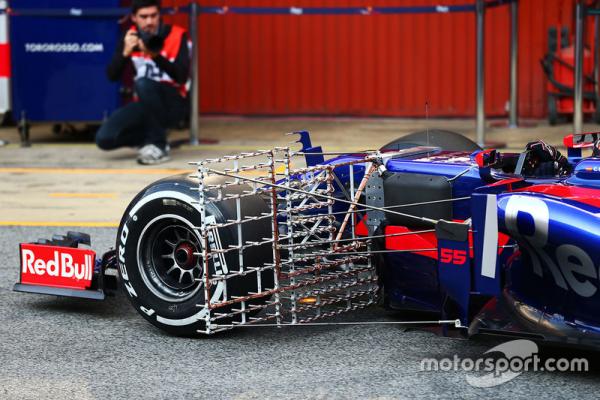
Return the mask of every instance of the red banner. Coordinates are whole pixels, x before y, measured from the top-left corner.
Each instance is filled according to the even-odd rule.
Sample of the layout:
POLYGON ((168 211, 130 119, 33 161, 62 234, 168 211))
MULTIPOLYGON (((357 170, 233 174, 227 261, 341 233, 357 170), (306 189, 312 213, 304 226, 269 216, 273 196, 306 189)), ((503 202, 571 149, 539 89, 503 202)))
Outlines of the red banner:
POLYGON ((35 285, 77 289, 85 289, 90 287, 93 274, 95 258, 95 252, 91 250, 65 247, 31 244, 20 244, 21 268, 21 283, 35 285))
POLYGON ((5 44, 0 44, 0 78, 5 78, 10 77, 10 48, 8 43, 3 43, 5 44))

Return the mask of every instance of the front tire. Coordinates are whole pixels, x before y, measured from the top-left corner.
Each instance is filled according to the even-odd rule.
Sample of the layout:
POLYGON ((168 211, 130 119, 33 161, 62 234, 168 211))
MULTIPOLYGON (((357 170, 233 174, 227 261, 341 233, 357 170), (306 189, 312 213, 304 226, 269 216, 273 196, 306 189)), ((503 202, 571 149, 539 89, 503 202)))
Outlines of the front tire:
MULTIPOLYGON (((204 244, 199 229, 201 218, 200 207, 197 203, 198 193, 192 190, 198 184, 182 176, 156 182, 137 195, 125 212, 118 231, 117 244, 121 281, 126 294, 134 307, 146 320, 163 330, 176 335, 195 336, 206 331, 206 320, 209 312, 204 308, 206 295, 203 272, 206 265, 198 254, 202 253, 204 244)), ((227 279, 226 288, 223 281, 213 283, 208 293, 212 303, 223 301, 226 292, 228 297, 244 295, 257 290, 256 273, 227 279)), ((214 253, 208 264, 209 276, 223 275, 239 269, 239 256, 236 251, 224 254, 214 253)), ((206 205, 206 217, 220 223, 234 218, 235 204, 225 201, 206 205)), ((237 244, 236 225, 215 230, 209 237, 210 247, 226 248, 232 244, 237 244)), ((244 224, 243 237, 245 241, 259 240, 272 234, 268 219, 244 224)), ((259 266, 272 261, 272 251, 270 246, 260 246, 244 252, 243 261, 245 265, 259 266)), ((246 215, 256 215, 270 210, 262 198, 244 198, 242 210, 246 215)), ((262 276, 264 285, 273 285, 272 273, 265 272, 262 276)), ((219 313, 230 312, 230 306, 217 309, 219 313)), ((231 318, 218 323, 231 323, 231 318)))

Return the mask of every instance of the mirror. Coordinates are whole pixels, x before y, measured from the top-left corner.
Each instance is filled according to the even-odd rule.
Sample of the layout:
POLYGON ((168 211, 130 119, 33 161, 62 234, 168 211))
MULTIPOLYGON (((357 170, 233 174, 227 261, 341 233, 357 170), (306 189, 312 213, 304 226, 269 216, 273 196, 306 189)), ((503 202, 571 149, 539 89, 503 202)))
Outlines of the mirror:
POLYGON ((489 150, 484 150, 480 152, 475 155, 475 161, 480 168, 490 167, 498 163, 499 159, 499 153, 494 149, 487 149, 489 150))

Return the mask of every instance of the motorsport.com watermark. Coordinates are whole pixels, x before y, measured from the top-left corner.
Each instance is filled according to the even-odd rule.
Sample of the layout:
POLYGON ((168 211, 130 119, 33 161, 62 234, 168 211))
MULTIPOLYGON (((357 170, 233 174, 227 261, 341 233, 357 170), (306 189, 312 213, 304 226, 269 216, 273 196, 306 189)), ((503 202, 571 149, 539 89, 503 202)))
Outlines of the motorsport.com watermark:
POLYGON ((84 53, 99 52, 104 52, 104 47, 103 43, 75 43, 77 42, 67 43, 61 42, 59 43, 26 43, 24 44, 26 52, 35 53, 76 53, 80 52, 84 53))
POLYGON ((496 386, 507 382, 528 371, 565 372, 587 372, 590 364, 586 358, 541 358, 538 354, 538 347, 535 342, 528 340, 513 340, 499 345, 483 353, 500 353, 504 355, 498 357, 462 358, 455 354, 453 358, 428 358, 421 360, 420 367, 421 372, 440 371, 463 371, 469 373, 465 378, 471 386, 484 388, 496 386), (474 373, 488 373, 486 374, 472 374, 474 373))

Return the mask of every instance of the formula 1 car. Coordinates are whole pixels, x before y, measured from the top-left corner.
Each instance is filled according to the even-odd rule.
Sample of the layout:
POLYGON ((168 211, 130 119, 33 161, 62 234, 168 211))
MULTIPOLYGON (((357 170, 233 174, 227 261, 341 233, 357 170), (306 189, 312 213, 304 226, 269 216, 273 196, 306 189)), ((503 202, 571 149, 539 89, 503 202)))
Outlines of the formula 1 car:
POLYGON ((600 242, 600 157, 582 158, 582 148, 593 148, 598 134, 570 135, 565 138, 568 158, 542 142, 530 144, 522 154, 483 150, 465 137, 448 131, 430 130, 406 136, 375 150, 352 154, 328 153, 311 144, 308 132, 297 132, 302 148, 298 151, 283 147, 196 162, 197 173, 163 179, 142 190, 126 209, 118 230, 116 247, 94 263, 88 249, 79 248, 90 240, 76 233, 35 244, 21 244, 21 280, 14 290, 101 299, 118 269, 120 283, 135 309, 152 324, 170 333, 185 335, 210 334, 239 326, 255 324, 272 325, 306 324, 380 302, 389 309, 437 313, 440 324, 449 324, 467 335, 492 333, 589 346, 600 345, 599 253, 595 251, 600 242))

